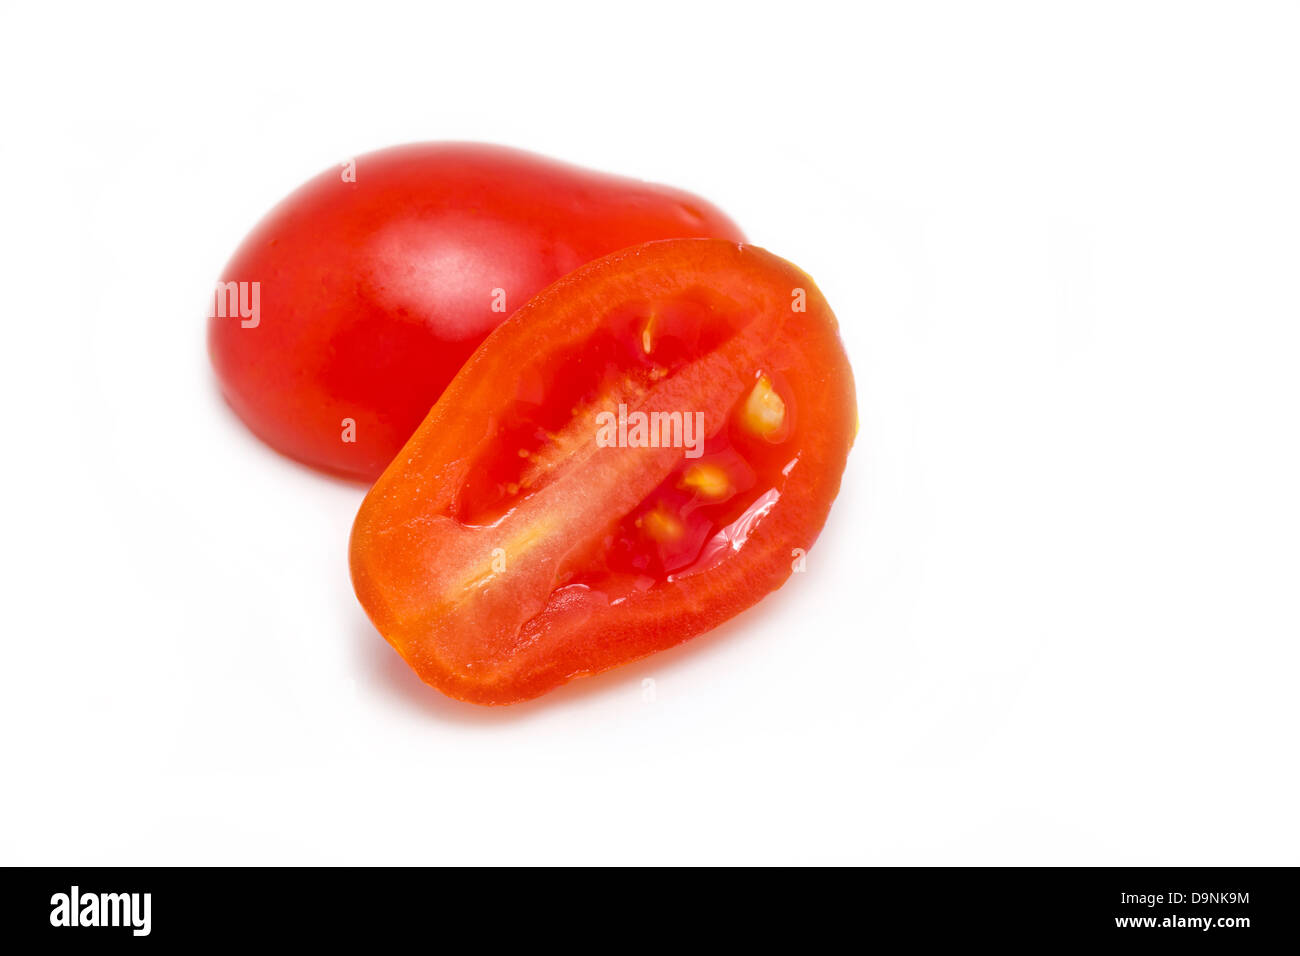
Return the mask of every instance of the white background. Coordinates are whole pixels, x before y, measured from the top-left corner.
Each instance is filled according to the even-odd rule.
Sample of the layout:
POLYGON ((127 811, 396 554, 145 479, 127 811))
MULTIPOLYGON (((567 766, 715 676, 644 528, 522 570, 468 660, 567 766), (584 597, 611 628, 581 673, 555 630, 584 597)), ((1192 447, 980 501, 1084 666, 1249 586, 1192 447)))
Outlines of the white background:
POLYGON ((1293 4, 857 4, 311 4, 292 11, 260 3, 129 8, 6 3, 0 13, 4 606, 0 652, 0 862, 45 864, 694 862, 1297 864, 1300 844, 1297 732, 1300 347, 1300 20, 1293 4), (214 278, 243 235, 273 203, 315 172, 369 149, 420 139, 487 139, 697 191, 731 212, 753 240, 809 270, 837 311, 856 376, 863 426, 830 521, 802 576, 715 635, 525 705, 493 711, 450 702, 420 683, 368 624, 348 584, 345 541, 364 489, 313 474, 260 446, 220 403, 206 359, 203 312, 214 278))

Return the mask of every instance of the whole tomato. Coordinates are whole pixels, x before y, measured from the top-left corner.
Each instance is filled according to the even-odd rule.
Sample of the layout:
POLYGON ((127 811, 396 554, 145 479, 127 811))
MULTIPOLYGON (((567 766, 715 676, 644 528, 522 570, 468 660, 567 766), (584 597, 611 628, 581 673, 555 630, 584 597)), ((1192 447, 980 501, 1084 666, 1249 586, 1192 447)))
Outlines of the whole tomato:
POLYGON ((254 433, 285 455, 332 473, 371 482, 384 470, 479 343, 512 312, 549 284, 591 260, 631 245, 665 238, 745 239, 731 219, 706 201, 676 189, 589 171, 517 150, 480 144, 422 143, 380 150, 321 173, 286 198, 252 230, 221 274, 209 320, 209 349, 222 392, 233 409, 254 433))

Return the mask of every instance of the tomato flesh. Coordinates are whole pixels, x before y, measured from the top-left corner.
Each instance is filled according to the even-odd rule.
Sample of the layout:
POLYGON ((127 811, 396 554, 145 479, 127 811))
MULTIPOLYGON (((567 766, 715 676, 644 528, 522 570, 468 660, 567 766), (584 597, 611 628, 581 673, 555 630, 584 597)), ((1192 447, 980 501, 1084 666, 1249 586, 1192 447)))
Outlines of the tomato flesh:
POLYGON ((591 263, 542 292, 490 336, 469 361, 367 496, 354 526, 350 560, 356 592, 375 625, 424 679, 452 697, 479 703, 510 703, 676 644, 731 617, 782 584, 822 527, 838 487, 855 428, 854 387, 833 314, 808 276, 761 249, 715 239, 650 242, 591 263))
POLYGON ((474 349, 508 314, 545 286, 588 261, 628 246, 658 239, 700 237, 744 239, 738 227, 712 204, 679 190, 589 171, 520 151, 476 144, 425 143, 387 149, 357 158, 350 177, 341 169, 327 170, 290 195, 250 233, 222 272, 221 283, 258 284, 259 313, 254 321, 215 312, 209 323, 209 350, 220 386, 229 404, 254 433, 285 455, 330 472, 370 482, 382 472, 474 349))

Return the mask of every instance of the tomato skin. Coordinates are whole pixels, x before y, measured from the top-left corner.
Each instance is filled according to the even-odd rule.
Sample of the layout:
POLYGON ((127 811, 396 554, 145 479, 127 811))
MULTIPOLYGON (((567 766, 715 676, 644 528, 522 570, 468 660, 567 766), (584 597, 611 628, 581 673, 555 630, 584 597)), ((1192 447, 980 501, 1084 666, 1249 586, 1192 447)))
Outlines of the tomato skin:
MULTIPOLYGON (((458 700, 502 705, 538 696, 570 680, 625 664, 709 630, 755 603, 790 577, 795 559, 810 548, 830 512, 856 429, 855 388, 834 315, 810 278, 790 264, 756 247, 716 240, 651 242, 590 263, 544 290, 494 332, 468 362, 366 497, 354 525, 349 553, 354 589, 374 625, 426 682, 458 700), (762 514, 731 547, 703 551, 695 564, 656 579, 620 563, 615 542, 628 530, 652 531, 653 523, 628 522, 690 466, 682 448, 600 447, 585 416, 593 406, 575 402, 568 386, 575 376, 590 374, 605 397, 624 389, 646 407, 701 409, 711 441, 735 433, 756 379, 779 388, 791 420, 769 436, 753 435, 709 458, 720 472, 744 453, 750 461, 734 484, 762 514), (706 305, 681 314, 670 345, 691 339, 693 351, 666 373, 641 376, 633 361, 601 346, 629 303, 653 314, 699 296, 707 290, 706 305), (520 448, 523 461, 540 460, 541 479, 529 489, 510 488, 495 508, 480 490, 467 513, 464 499, 493 468, 505 483, 516 446, 529 429, 510 429, 517 408, 539 423, 543 453, 520 448), (600 356, 614 355, 617 375, 601 375, 600 356), (792 310, 792 291, 802 289, 806 311, 792 310)), ((647 543, 641 558, 662 552, 647 543)))
POLYGON ((322 172, 282 201, 248 235, 221 274, 221 282, 259 283, 260 301, 257 325, 245 326, 238 317, 215 315, 209 321, 209 351, 222 392, 233 409, 255 434, 279 451, 306 464, 353 479, 371 481, 382 472, 474 349, 508 314, 550 283, 596 257, 654 239, 708 237, 744 240, 739 228, 712 204, 679 190, 585 170, 517 150, 479 144, 421 143, 381 150, 355 159, 355 181, 345 181, 341 167, 322 172))

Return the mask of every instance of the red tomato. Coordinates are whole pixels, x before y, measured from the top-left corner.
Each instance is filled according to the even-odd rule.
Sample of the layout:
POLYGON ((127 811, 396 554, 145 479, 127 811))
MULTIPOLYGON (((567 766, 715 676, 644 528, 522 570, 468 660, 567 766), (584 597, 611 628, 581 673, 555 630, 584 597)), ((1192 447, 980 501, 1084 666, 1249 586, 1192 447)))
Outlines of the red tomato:
POLYGON ((737 614, 783 583, 818 535, 835 496, 856 428, 854 385, 834 315, 807 274, 757 247, 716 240, 651 242, 592 262, 549 287, 515 313, 474 354, 364 500, 353 529, 350 558, 356 594, 377 628, 426 682, 455 698, 485 704, 511 703, 674 645, 737 614))
POLYGON ((357 158, 354 170, 339 168, 324 172, 285 199, 247 237, 223 272, 209 328, 210 352, 224 396, 243 421, 271 446, 300 461, 348 477, 372 481, 401 448, 455 373, 487 334, 543 287, 593 258, 648 240, 683 237, 744 238, 735 224, 709 203, 679 190, 583 170, 523 152, 486 145, 433 143, 392 148, 357 158))

